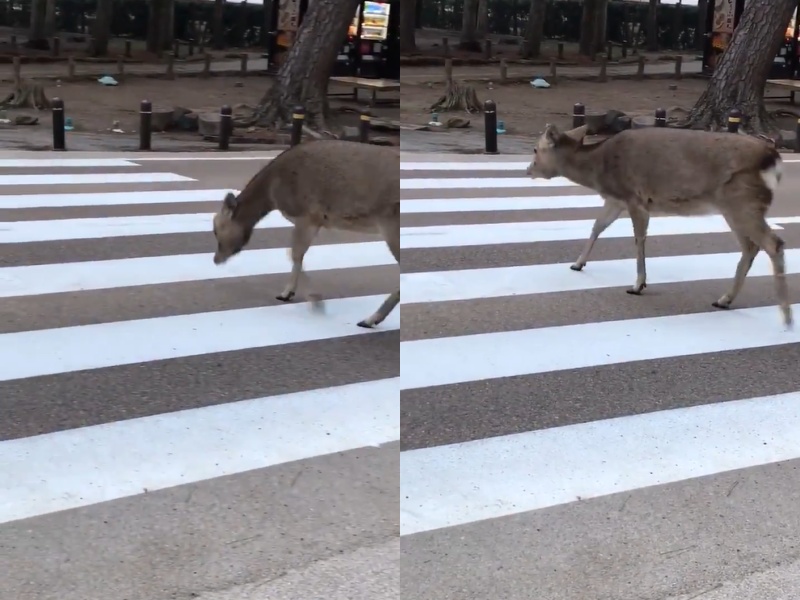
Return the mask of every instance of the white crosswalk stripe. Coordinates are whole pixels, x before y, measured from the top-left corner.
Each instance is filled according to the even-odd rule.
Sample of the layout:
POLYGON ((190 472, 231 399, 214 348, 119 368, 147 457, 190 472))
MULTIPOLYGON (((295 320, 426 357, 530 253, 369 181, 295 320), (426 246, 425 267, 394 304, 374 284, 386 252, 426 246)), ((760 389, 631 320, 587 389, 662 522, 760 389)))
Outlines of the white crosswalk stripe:
MULTIPOLYGON (((800 332, 784 329, 773 290, 771 262, 761 252, 732 311, 720 311, 710 305, 730 287, 741 252, 722 217, 652 217, 648 234, 648 286, 640 297, 624 293, 635 281, 636 269, 630 219, 619 219, 600 238, 586 267, 580 273, 570 269, 585 243, 602 202, 592 191, 558 179, 546 181, 526 179, 524 160, 471 157, 462 162, 443 155, 441 161, 410 158, 401 167, 402 208, 401 247, 403 318, 401 349, 401 530, 404 566, 417 577, 403 588, 410 597, 451 598, 444 590, 457 588, 464 597, 530 598, 528 582, 536 580, 541 597, 629 597, 579 584, 543 591, 565 563, 580 571, 591 568, 585 546, 606 536, 607 546, 595 550, 642 567, 629 541, 608 530, 605 518, 590 522, 582 516, 621 494, 634 503, 660 485, 664 510, 700 478, 719 480, 740 469, 760 475, 774 463, 800 460, 800 385, 794 365, 800 356, 800 332), (502 569, 503 583, 496 589, 486 584, 502 569), (533 535, 545 524, 549 534, 533 535)), ((769 222, 787 242, 786 259, 790 290, 800 274, 796 207, 778 197, 769 222)), ((642 540, 651 534, 649 521, 642 516, 625 521, 626 533, 642 540)), ((660 599, 675 590, 662 585, 663 594, 635 596, 660 599)), ((755 509, 744 518, 759 519, 755 509)))

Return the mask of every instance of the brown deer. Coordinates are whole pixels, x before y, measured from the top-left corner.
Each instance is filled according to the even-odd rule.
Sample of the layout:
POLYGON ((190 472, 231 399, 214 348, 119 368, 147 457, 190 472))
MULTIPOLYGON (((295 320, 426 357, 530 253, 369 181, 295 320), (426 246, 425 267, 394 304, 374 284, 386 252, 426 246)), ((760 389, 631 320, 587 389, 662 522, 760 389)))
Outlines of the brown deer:
POLYGON ((728 309, 739 292, 759 250, 763 249, 771 259, 778 301, 786 327, 792 327, 792 315, 785 276, 784 241, 772 231, 765 218, 781 178, 782 161, 778 152, 762 140, 744 135, 655 127, 624 131, 594 144, 584 144, 587 125, 565 132, 548 124, 535 149, 527 174, 533 178, 565 177, 598 193, 605 201, 603 211, 594 223, 590 236, 572 269, 579 272, 583 269, 598 238, 626 209, 631 218, 636 249, 637 275, 635 285, 626 292, 639 296, 646 286, 645 243, 651 214, 690 216, 715 213, 722 215, 736 236, 742 251, 731 289, 712 304, 715 308, 728 309))
MULTIPOLYGON (((253 176, 238 196, 228 193, 213 220, 213 229, 218 244, 213 263, 220 265, 241 251, 249 242, 256 224, 273 210, 278 210, 292 224, 290 255, 293 265, 288 284, 277 299, 286 302, 294 298, 301 277, 310 285, 309 279, 302 267, 304 256, 321 228, 380 235, 399 264, 400 234, 399 151, 395 148, 336 140, 319 140, 294 146, 280 154, 253 176)), ((399 284, 398 290, 390 294, 375 313, 358 323, 359 327, 371 328, 383 321, 400 302, 399 284)), ((313 305, 319 305, 318 295, 308 291, 313 305)))

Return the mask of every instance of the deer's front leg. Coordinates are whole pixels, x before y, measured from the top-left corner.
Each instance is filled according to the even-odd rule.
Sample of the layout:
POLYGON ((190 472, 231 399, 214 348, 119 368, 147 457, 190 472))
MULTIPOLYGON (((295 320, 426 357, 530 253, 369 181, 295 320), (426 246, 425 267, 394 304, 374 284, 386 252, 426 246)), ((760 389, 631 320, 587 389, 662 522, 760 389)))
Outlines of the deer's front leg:
MULTIPOLYGON (((303 275, 308 282, 308 278, 303 271, 302 266, 304 257, 318 231, 318 227, 297 222, 292 230, 290 255, 292 262, 292 268, 289 281, 281 294, 276 297, 279 300, 286 302, 291 300, 295 295, 299 282, 300 277, 303 275)), ((320 298, 312 298, 312 301, 318 302, 320 298)), ((309 297, 313 296, 309 290, 309 297)))
POLYGON ((626 291, 630 294, 639 295, 646 286, 645 245, 650 216, 648 212, 641 208, 638 207, 629 209, 633 227, 636 250, 636 256, 637 276, 635 285, 626 291))
POLYGON ((575 271, 581 271, 586 264, 595 243, 601 234, 614 222, 618 219, 625 207, 621 204, 606 198, 603 211, 594 222, 590 236, 586 243, 584 248, 577 260, 570 268, 575 271))

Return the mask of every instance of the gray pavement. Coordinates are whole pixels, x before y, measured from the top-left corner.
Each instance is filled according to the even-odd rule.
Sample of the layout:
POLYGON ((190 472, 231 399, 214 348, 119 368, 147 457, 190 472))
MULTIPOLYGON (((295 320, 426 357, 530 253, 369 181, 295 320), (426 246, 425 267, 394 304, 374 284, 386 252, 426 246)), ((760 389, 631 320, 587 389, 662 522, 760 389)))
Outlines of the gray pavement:
POLYGON ((328 598, 397 598, 398 561, 399 313, 371 332, 355 326, 397 284, 398 268, 383 243, 368 236, 325 232, 306 257, 305 268, 326 301, 323 313, 310 312, 302 284, 294 303, 276 301, 290 270, 288 224, 268 216, 245 251, 223 267, 214 267, 211 219, 227 189, 240 189, 274 153, 245 153, 235 156, 0 152, 0 413, 0 597, 21 600, 128 600, 312 598, 311 588, 328 598))
MULTIPOLYGON (((524 177, 529 154, 495 156, 404 152, 401 156, 403 324, 401 338, 401 597, 447 600, 482 598, 565 600, 789 599, 797 596, 800 524, 795 504, 800 493, 800 447, 796 434, 800 416, 800 335, 782 330, 768 262, 755 265, 732 311, 718 311, 710 305, 729 287, 739 253, 735 237, 713 218, 652 220, 647 245, 648 287, 640 298, 625 293, 636 275, 630 222, 620 223, 601 236, 583 273, 568 269, 582 249, 600 205, 590 190, 577 186, 537 187, 524 177)), ((800 214, 795 199, 800 182, 800 162, 786 154, 785 179, 770 214, 787 244, 788 278, 793 302, 800 282, 800 214)))

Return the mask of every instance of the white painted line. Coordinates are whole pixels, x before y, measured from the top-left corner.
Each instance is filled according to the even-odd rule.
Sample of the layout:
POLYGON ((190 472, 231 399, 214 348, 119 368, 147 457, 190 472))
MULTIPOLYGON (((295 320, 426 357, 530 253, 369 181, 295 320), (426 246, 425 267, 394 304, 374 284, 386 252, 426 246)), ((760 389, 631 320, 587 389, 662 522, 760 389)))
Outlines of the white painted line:
MULTIPOLYGON (((246 250, 221 266, 212 264, 213 253, 175 255, 9 267, 0 268, 0 297, 14 297, 172 283, 289 273, 292 267, 285 248, 246 250)), ((368 242, 311 246, 304 260, 304 270, 311 271, 395 265, 395 261, 384 242, 368 242)))
POLYGON ((427 171, 434 171, 438 170, 449 171, 479 171, 483 170, 492 171, 520 171, 525 172, 531 161, 519 162, 493 162, 485 161, 483 162, 401 162, 400 167, 401 171, 416 171, 420 170, 427 171))
MULTIPOLYGON (((777 306, 763 307, 603 322, 419 340, 401 342, 402 388, 409 389, 534 374, 631 362, 782 345, 800 342, 800 329, 786 332, 781 323, 777 306)), ((793 310, 800 311, 800 304, 795 304, 793 310)))
POLYGON ((131 173, 115 173, 51 174, 0 175, 0 186, 47 185, 67 185, 102 184, 181 182, 196 181, 195 179, 172 173, 158 172, 148 173, 135 172, 131 173))
POLYGON ((221 202, 227 192, 238 194, 239 190, 229 189, 200 189, 198 190, 167 190, 151 191, 44 194, 0 195, 0 209, 40 208, 90 206, 141 205, 175 203, 204 202, 221 202))
POLYGON ((562 177, 558 177, 551 179, 532 179, 528 177, 519 177, 515 178, 450 178, 400 179, 400 190, 435 189, 458 189, 463 188, 474 189, 523 188, 550 187, 568 187, 580 185, 562 177))
POLYGON ((0 523, 66 510, 168 488, 325 455, 394 442, 399 439, 399 379, 392 378, 186 410, 0 442, 0 523))
POLYGON ((39 159, 0 159, 0 168, 70 168, 93 167, 103 168, 116 167, 133 167, 140 166, 135 163, 125 159, 113 158, 67 158, 63 159, 55 158, 41 158, 39 159))
MULTIPOLYGON (((458 225, 407 227, 401 227, 401 249, 433 248, 574 240, 588 240, 594 220, 564 220, 458 225)), ((687 235, 730 232, 730 228, 720 215, 692 217, 655 217, 650 220, 648 236, 687 235)), ((600 240, 612 238, 628 238, 633 236, 632 225, 629 218, 620 218, 601 235, 600 240)), ((783 229, 778 225, 789 220, 779 217, 768 220, 774 229, 783 229)))
MULTIPOLYGON (((634 284, 636 273, 636 259, 592 261, 580 272, 571 271, 568 263, 412 273, 401 274, 400 279, 404 304, 424 303, 504 297, 531 294, 557 293, 617 287, 629 287, 634 284)), ((648 285, 719 280, 732 280, 741 253, 726 253, 657 257, 647 258, 648 285)), ((757 256, 747 278, 772 276, 772 265, 767 255, 761 251, 757 256)), ((787 274, 800 274, 800 249, 789 249, 785 251, 787 274)))
POLYGON ((402 199, 401 204, 401 214, 447 213, 464 212, 486 212, 524 210, 564 209, 583 208, 593 208, 602 207, 604 203, 599 195, 566 195, 562 196, 535 196, 505 197, 439 199, 402 199))
POLYGON ((137 157, 128 159, 137 162, 142 162, 151 161, 156 162, 160 161, 165 162, 184 162, 188 161, 192 162, 201 161, 262 161, 271 160, 277 157, 281 153, 279 152, 271 156, 220 156, 216 155, 200 156, 191 156, 153 157, 137 157))
MULTIPOLYGON (((16 221, 0 223, 0 243, 20 243, 62 240, 87 239, 203 232, 213 232, 213 213, 192 214, 153 215, 32 221, 16 221)), ((291 226, 290 222, 283 217, 278 211, 274 211, 257 224, 256 229, 278 228, 291 226)))
POLYGON ((438 447, 407 451, 400 454, 401 502, 401 536, 531 511, 577 501, 736 470, 800 458, 800 393, 793 393, 622 417, 438 447))
POLYGON ((311 311, 309 303, 294 303, 275 306, 192 314, 0 334, 0 382, 39 376, 224 352, 337 338, 400 329, 400 311, 396 310, 378 327, 373 330, 358 327, 356 323, 376 310, 387 295, 368 296, 327 300, 324 315, 311 311))

